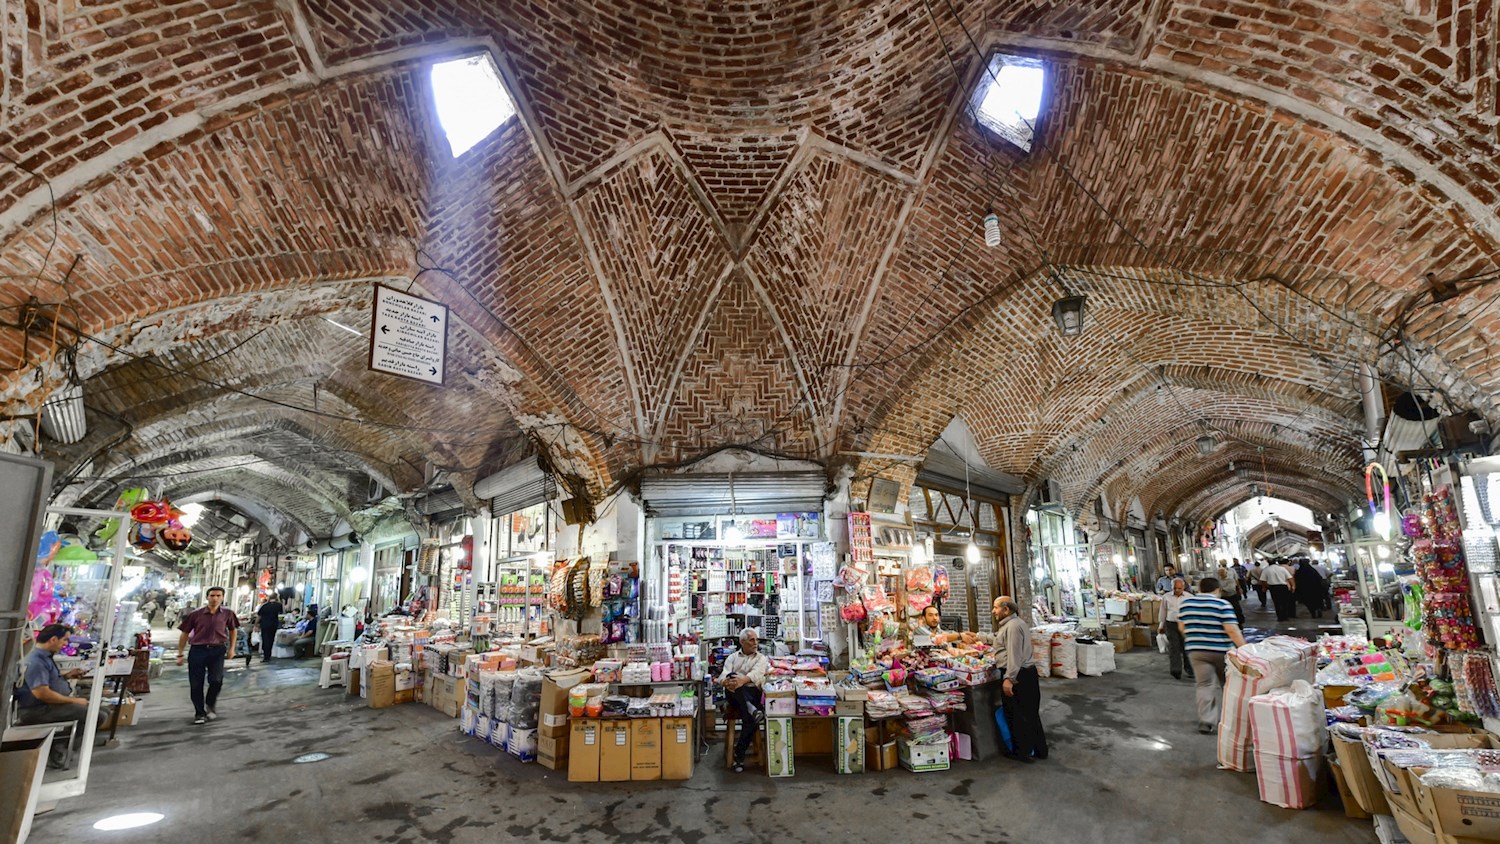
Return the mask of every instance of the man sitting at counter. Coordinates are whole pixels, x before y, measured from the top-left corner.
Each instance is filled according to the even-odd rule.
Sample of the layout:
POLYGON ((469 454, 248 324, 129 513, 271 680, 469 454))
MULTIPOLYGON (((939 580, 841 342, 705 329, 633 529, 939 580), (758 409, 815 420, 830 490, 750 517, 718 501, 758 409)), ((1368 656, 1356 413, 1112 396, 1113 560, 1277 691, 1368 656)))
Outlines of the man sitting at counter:
POLYGON ((940 612, 937 604, 930 604, 923 609, 918 626, 913 630, 911 639, 914 646, 928 646, 933 644, 933 638, 942 632, 940 612))
MULTIPOLYGON (((63 674, 57 666, 53 657, 67 645, 72 629, 64 624, 49 624, 37 632, 34 646, 23 661, 23 682, 15 688, 16 721, 20 726, 73 721, 75 728, 71 741, 75 744, 81 743, 84 724, 88 716, 89 699, 74 696, 70 680, 84 676, 84 669, 74 669, 63 674)), ((68 755, 68 740, 54 738, 50 751, 49 766, 61 769, 68 755)), ((102 727, 106 714, 100 712, 97 723, 102 727)))
POLYGON ((739 639, 740 649, 727 658, 722 668, 719 681, 725 690, 727 700, 736 707, 740 715, 740 727, 734 750, 733 770, 738 773, 745 771, 744 758, 764 719, 762 686, 770 665, 768 658, 758 650, 758 635, 754 629, 747 628, 741 632, 739 639))

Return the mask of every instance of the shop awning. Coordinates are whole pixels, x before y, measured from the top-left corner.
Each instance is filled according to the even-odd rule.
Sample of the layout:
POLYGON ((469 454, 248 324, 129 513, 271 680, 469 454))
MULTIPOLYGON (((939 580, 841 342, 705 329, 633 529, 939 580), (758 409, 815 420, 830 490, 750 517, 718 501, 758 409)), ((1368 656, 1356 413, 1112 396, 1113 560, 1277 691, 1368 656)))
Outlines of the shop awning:
MULTIPOLYGON (((762 473, 735 473, 733 477, 733 507, 737 513, 822 512, 827 484, 825 473, 819 471, 762 473)), ((657 516, 678 516, 727 514, 731 512, 730 478, 729 474, 697 474, 693 475, 667 475, 644 478, 641 482, 641 495, 647 514, 657 516)))
POLYGON ((547 501, 554 495, 555 485, 550 475, 544 472, 536 458, 529 458, 475 482, 474 492, 477 498, 490 500, 491 513, 498 517, 547 501))

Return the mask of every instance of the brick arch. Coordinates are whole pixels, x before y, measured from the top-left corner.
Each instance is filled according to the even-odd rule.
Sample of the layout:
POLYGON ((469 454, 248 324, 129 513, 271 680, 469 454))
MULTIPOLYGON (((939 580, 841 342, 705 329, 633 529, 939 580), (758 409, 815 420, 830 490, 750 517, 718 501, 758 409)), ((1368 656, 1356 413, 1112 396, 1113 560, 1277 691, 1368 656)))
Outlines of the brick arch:
MULTIPOLYGON (((1248 492, 1251 483, 1266 484, 1259 476, 1247 481, 1230 474, 1221 467, 1212 467, 1187 475, 1184 483, 1156 499, 1152 506, 1157 510, 1195 520, 1219 517, 1227 510, 1250 497, 1248 492)), ((1318 512, 1340 512, 1346 502, 1358 494, 1352 479, 1347 476, 1331 476, 1297 465, 1278 465, 1269 469, 1270 486, 1266 494, 1293 501, 1318 512)))

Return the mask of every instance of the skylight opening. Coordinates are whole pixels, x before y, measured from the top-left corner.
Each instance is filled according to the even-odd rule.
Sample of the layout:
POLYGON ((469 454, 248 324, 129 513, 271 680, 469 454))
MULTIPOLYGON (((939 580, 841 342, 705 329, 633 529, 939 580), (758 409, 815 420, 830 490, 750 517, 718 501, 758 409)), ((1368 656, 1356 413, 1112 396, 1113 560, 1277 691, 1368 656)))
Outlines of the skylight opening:
POLYGON ((1046 85, 1046 68, 1038 61, 1013 56, 997 55, 991 60, 988 72, 981 77, 975 99, 975 114, 982 125, 1023 150, 1030 152, 1046 85))
POLYGON ((452 155, 457 158, 486 138, 515 115, 514 104, 504 87, 493 58, 486 53, 434 64, 431 70, 431 79, 438 120, 449 143, 452 155))

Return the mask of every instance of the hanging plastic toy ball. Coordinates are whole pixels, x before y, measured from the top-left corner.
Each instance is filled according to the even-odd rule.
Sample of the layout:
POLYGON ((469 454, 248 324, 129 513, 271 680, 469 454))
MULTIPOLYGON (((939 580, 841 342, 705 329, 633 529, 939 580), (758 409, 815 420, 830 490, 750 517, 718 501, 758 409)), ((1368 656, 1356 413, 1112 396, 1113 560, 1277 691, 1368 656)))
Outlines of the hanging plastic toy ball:
POLYGON ((1404 535, 1410 538, 1418 538, 1422 536, 1423 532, 1422 518, 1420 514, 1413 512, 1403 516, 1401 520, 1402 531, 1404 535))

